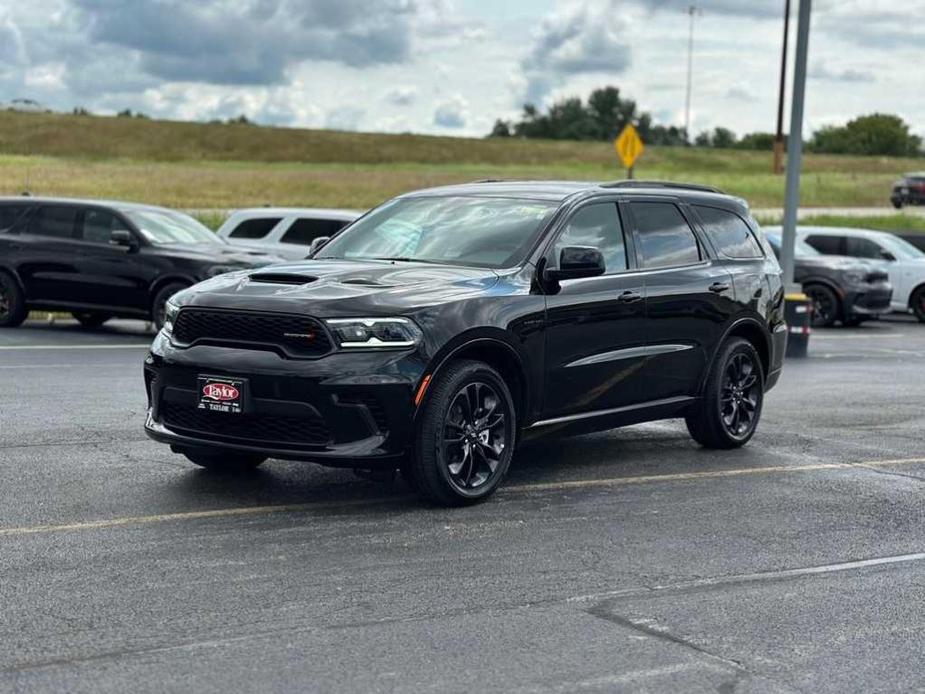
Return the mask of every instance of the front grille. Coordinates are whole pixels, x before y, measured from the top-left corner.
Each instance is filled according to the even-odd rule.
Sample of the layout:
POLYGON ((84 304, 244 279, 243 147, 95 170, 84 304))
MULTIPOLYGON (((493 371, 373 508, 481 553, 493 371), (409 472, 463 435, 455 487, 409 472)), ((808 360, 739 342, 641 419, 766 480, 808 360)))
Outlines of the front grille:
POLYGON ((173 329, 173 340, 180 345, 207 344, 227 344, 233 346, 256 348, 276 348, 293 357, 317 357, 331 352, 331 343, 323 326, 315 319, 299 315, 192 308, 183 308, 179 313, 173 329))
POLYGON ((889 277, 887 272, 880 271, 874 271, 868 273, 865 277, 866 283, 876 283, 887 282, 889 277))
POLYGON ((318 417, 308 419, 265 415, 253 413, 231 414, 217 413, 165 401, 161 405, 161 417, 165 426, 180 433, 187 433, 200 438, 233 439, 281 445, 321 445, 331 441, 331 434, 324 420, 318 417))

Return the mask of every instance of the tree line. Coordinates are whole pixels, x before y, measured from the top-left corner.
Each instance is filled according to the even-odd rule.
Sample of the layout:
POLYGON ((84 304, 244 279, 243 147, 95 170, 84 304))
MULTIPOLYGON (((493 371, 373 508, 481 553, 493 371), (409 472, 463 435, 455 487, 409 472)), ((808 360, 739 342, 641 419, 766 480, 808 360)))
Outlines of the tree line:
MULTIPOLYGON (((585 102, 580 97, 568 97, 555 102, 544 112, 532 104, 525 104, 519 120, 496 120, 489 137, 508 137, 602 141, 612 140, 628 124, 634 124, 645 144, 675 146, 692 145, 698 147, 733 148, 756 150, 771 150, 776 135, 769 132, 752 132, 739 137, 730 128, 720 127, 697 134, 691 141, 685 128, 655 124, 650 113, 639 110, 636 101, 622 97, 619 88, 608 86, 593 91, 585 102)), ((816 131, 806 146, 808 150, 821 153, 900 156, 922 156, 922 139, 911 132, 908 124, 896 115, 875 113, 853 119, 843 126, 826 126, 816 131)))

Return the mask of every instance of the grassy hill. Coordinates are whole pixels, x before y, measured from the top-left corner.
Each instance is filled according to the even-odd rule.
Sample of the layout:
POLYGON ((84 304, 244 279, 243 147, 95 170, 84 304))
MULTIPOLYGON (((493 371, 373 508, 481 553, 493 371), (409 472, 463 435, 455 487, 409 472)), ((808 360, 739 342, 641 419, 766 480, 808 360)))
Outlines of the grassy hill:
MULTIPOLYGON (((241 125, 193 123, 127 118, 0 112, 0 194, 17 194, 27 189, 34 193, 122 198, 188 208, 224 208, 265 204, 366 207, 408 189, 486 178, 562 178, 611 181, 625 176, 609 143, 479 139, 358 133, 241 125)), ((748 199, 755 208, 781 206, 783 198, 783 177, 770 175, 770 152, 649 147, 636 167, 636 177, 684 180, 711 184, 748 199)), ((923 160, 886 158, 807 155, 804 160, 802 204, 813 206, 881 206, 887 204, 890 184, 904 170, 925 168, 923 160)))

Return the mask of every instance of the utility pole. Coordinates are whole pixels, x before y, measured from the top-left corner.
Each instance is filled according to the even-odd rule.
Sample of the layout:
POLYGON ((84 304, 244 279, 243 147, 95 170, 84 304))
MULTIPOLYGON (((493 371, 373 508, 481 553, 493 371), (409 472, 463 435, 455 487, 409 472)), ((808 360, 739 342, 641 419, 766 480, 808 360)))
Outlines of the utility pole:
POLYGON ((696 14, 702 14, 702 10, 694 5, 690 5, 687 10, 689 17, 689 33, 688 52, 687 75, 686 100, 685 111, 685 136, 688 142, 691 143, 691 134, 690 130, 691 122, 692 73, 693 46, 694 34, 694 22, 696 14))
POLYGON ((782 172, 782 162, 784 146, 783 129, 783 118, 786 83, 786 75, 790 11, 790 0, 785 0, 783 46, 781 59, 780 80, 776 135, 773 147, 773 163, 772 172, 777 175, 782 172))
POLYGON ((787 156, 785 200, 781 247, 781 261, 785 291, 791 291, 794 278, 794 250, 799 200, 799 190, 802 148, 802 133, 811 8, 811 0, 799 0, 796 54, 795 59, 793 89, 787 156))

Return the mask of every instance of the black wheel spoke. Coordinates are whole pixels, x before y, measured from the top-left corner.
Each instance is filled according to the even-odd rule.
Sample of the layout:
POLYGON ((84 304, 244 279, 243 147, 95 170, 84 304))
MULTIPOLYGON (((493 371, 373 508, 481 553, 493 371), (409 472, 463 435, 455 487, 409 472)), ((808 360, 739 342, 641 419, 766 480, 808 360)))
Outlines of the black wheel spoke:
POLYGON ((508 430, 508 418, 501 398, 493 386, 482 382, 475 382, 464 385, 452 399, 444 424, 442 435, 442 448, 447 472, 453 484, 462 490, 467 491, 477 489, 489 482, 500 465, 508 430))
POLYGON ((719 406, 722 422, 728 433, 736 438, 748 435, 756 424, 761 395, 759 365, 751 354, 744 352, 737 352, 729 360, 725 369, 719 395, 719 406))

